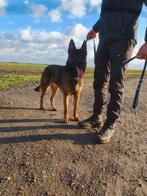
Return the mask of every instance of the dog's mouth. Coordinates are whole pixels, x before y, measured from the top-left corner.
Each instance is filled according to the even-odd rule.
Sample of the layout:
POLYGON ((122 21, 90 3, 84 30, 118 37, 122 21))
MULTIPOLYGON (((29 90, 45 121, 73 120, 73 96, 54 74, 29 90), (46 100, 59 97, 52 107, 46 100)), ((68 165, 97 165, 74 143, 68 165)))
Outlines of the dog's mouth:
POLYGON ((84 71, 82 71, 84 70, 78 67, 76 67, 77 71, 78 78, 81 79, 83 78, 84 71))

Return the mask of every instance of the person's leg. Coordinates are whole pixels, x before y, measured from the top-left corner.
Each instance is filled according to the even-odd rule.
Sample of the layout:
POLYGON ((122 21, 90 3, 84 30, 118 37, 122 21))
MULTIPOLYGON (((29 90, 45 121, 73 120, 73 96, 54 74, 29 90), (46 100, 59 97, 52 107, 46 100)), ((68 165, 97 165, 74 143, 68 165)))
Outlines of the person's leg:
POLYGON ((134 48, 135 44, 134 40, 121 40, 123 41, 116 42, 112 44, 109 45, 109 52, 111 68, 111 73, 109 85, 110 101, 107 108, 107 118, 100 132, 100 134, 99 138, 101 143, 105 143, 109 142, 114 133, 114 124, 117 119, 118 119, 120 114, 123 101, 124 89, 124 85, 125 77, 127 69, 127 65, 126 65, 122 67, 121 64, 126 60, 130 59, 134 48))
POLYGON ((107 44, 100 44, 98 48, 98 51, 95 60, 94 80, 93 86, 94 92, 94 99, 93 110, 93 114, 97 116, 102 113, 104 106, 105 105, 107 101, 107 97, 108 85, 110 74, 110 63, 108 59, 109 59, 109 53, 108 49, 107 44))
POLYGON ((103 106, 105 105, 106 101, 108 86, 109 77, 110 73, 110 64, 108 60, 109 58, 108 54, 108 50, 107 45, 103 43, 99 43, 99 44, 96 55, 95 60, 94 80, 93 86, 94 90, 94 97, 93 112, 92 116, 91 116, 87 119, 83 121, 79 122, 79 126, 82 128, 100 127, 102 123, 102 114, 103 106))

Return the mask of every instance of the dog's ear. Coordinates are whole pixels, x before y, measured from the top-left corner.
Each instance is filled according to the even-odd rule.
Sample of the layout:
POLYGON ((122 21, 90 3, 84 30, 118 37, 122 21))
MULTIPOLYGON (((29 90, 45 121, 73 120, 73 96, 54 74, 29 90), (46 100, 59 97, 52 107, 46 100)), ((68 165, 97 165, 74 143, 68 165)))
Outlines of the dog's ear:
POLYGON ((69 50, 75 50, 76 49, 75 44, 72 38, 69 43, 69 50))
POLYGON ((87 50, 87 45, 85 39, 81 47, 81 49, 86 52, 87 50))

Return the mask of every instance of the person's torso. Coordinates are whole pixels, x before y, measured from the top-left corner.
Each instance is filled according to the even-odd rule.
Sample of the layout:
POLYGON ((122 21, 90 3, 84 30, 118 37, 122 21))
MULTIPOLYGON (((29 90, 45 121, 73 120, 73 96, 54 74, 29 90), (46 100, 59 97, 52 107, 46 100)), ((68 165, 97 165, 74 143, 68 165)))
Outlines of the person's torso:
POLYGON ((101 17, 100 30, 100 38, 104 39, 106 41, 114 41, 119 39, 135 38, 135 34, 137 27, 137 20, 142 8, 143 2, 143 0, 103 0, 102 3, 101 17))

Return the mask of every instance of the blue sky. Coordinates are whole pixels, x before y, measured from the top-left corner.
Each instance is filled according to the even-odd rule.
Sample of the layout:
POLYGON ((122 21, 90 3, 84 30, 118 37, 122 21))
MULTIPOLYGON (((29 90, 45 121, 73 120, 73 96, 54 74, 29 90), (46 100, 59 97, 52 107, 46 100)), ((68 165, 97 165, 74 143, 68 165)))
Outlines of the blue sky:
MULTIPOLYGON (((79 48, 85 38, 87 33, 99 17, 100 10, 101 0, 0 0, 0 61, 12 61, 21 62, 42 63, 49 64, 54 63, 61 64, 65 64, 67 56, 67 50, 69 41, 72 37, 79 48)), ((138 43, 134 51, 134 55, 136 53, 139 47, 143 42, 146 24, 147 24, 147 11, 144 5, 139 21, 138 38, 138 43)), ((88 65, 93 67, 93 42, 89 40, 88 47, 88 65)), ((128 66, 131 68, 143 68, 139 66, 143 63, 140 61, 135 61, 128 66)))

